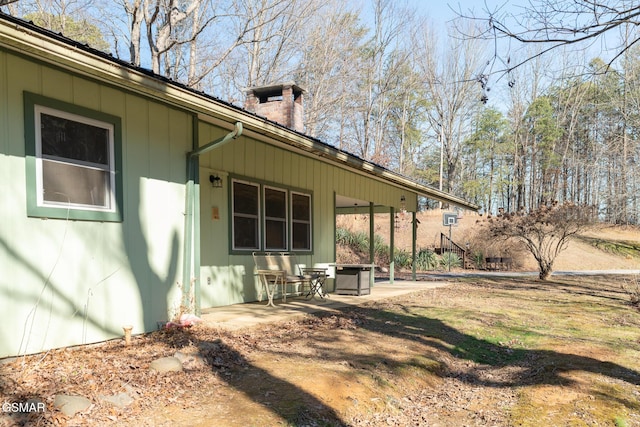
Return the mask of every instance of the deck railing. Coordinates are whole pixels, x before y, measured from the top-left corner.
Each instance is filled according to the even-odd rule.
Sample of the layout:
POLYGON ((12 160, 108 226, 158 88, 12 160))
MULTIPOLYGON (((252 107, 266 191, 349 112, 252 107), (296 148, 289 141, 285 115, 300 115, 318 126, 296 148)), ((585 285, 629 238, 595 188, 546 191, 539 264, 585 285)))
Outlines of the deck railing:
POLYGON ((466 268, 466 249, 451 240, 448 236, 441 232, 440 241, 440 250, 441 254, 446 252, 450 252, 456 254, 460 259, 463 267, 466 268))

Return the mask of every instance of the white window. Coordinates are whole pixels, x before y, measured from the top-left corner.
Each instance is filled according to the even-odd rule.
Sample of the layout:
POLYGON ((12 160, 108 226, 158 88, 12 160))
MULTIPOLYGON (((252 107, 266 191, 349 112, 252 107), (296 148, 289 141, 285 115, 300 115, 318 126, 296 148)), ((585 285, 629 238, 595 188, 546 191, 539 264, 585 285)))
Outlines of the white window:
POLYGON ((233 220, 232 230, 233 236, 233 249, 244 250, 256 250, 260 249, 259 235, 260 237, 259 220, 260 205, 259 196, 259 186, 255 184, 233 180, 232 200, 233 220))
POLYGON ((35 121, 37 202, 38 206, 65 207, 76 209, 115 211, 114 126, 111 124, 42 106, 35 105, 35 121))
POLYGON ((285 190, 264 186, 264 206, 265 228, 265 250, 277 250, 284 251, 288 250, 287 245, 288 238, 287 237, 287 193, 285 190))
POLYGON ((293 192, 291 194, 292 201, 291 206, 292 228, 292 249, 299 251, 309 251, 312 249, 311 234, 311 196, 308 194, 293 192))
POLYGON ((120 118, 115 116, 31 93, 25 92, 25 139, 27 195, 27 212, 29 216, 53 218, 98 221, 122 221, 123 180, 121 166, 122 146, 120 118))
POLYGON ((311 195, 272 186, 233 179, 231 188, 232 242, 232 251, 253 251, 257 250, 272 251, 304 251, 308 252, 312 250, 312 238, 311 195))

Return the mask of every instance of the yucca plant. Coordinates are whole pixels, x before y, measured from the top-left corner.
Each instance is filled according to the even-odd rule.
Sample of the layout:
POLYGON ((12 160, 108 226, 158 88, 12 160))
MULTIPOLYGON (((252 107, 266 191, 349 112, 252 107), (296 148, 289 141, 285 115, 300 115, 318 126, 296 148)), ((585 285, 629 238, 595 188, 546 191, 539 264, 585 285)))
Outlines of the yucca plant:
POLYGON ((443 268, 449 268, 449 265, 451 268, 458 267, 462 267, 462 261, 460 257, 456 254, 451 252, 446 252, 441 255, 440 262, 440 266, 443 268))
POLYGON ((394 262, 396 267, 399 268, 407 268, 411 266, 412 258, 411 259, 411 254, 404 250, 398 250, 398 251, 394 253, 394 262))
POLYGON ((350 237, 351 237, 350 246, 362 252, 367 252, 369 249, 369 237, 367 233, 362 232, 353 233, 350 237))
POLYGON ((431 270, 435 269, 438 264, 438 260, 436 254, 432 251, 428 249, 420 249, 416 256, 416 261, 418 269, 426 271, 427 270, 431 270))
POLYGON ((347 245, 349 241, 349 235, 352 234, 348 229, 342 228, 337 228, 336 231, 336 243, 339 244, 343 245, 347 245))
POLYGON ((376 234, 375 236, 374 234, 374 251, 376 255, 381 256, 386 256, 389 252, 389 246, 385 243, 383 238, 382 237, 382 236, 376 234))

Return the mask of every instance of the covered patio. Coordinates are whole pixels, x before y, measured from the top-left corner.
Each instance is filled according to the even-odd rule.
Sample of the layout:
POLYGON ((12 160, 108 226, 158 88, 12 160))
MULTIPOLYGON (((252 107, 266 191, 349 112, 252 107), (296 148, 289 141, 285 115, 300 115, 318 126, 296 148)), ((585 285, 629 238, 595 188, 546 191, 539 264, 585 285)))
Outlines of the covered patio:
MULTIPOLYGON (((375 214, 387 214, 389 223, 389 257, 390 261, 389 270, 389 283, 393 284, 395 280, 395 267, 394 262, 396 223, 398 214, 408 217, 407 221, 412 225, 411 251, 412 259, 412 278, 415 282, 417 275, 416 267, 417 243, 417 229, 419 222, 416 216, 419 204, 418 197, 424 197, 450 206, 452 210, 464 210, 477 211, 479 207, 460 198, 408 180, 402 184, 407 185, 412 191, 410 199, 403 194, 398 202, 399 207, 379 205, 361 199, 335 194, 336 220, 339 215, 363 215, 369 223, 369 242, 374 242, 376 226, 375 214)), ((369 264, 375 264, 375 246, 370 243, 369 252, 369 264)), ((373 288, 374 275, 370 275, 370 284, 373 288)))

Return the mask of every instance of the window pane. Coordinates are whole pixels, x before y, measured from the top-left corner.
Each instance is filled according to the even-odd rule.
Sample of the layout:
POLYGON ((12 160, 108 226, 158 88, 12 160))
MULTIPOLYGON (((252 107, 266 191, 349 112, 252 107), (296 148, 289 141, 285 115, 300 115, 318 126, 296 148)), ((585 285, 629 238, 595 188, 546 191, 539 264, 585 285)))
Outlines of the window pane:
POLYGON ((266 220, 265 227, 266 228, 265 233, 266 233, 265 238, 265 248, 271 250, 286 250, 286 221, 266 220))
POLYGON ((87 108, 25 91, 23 95, 24 99, 26 126, 25 148, 29 156, 36 156, 27 165, 27 190, 30 196, 27 201, 27 215, 35 217, 118 222, 122 221, 123 197, 122 193, 123 175, 121 167, 122 151, 121 118, 101 111, 87 108))
POLYGON ((311 199, 310 195, 292 193, 292 250, 311 250, 311 199))
POLYGON ((294 223, 292 229, 293 227, 293 238, 292 244, 294 250, 311 250, 310 224, 306 223, 294 223))
POLYGON ((286 192, 269 188, 265 188, 265 213, 266 217, 279 218, 286 219, 286 192))
POLYGON ((103 207, 109 208, 110 194, 110 186, 109 173, 106 171, 59 162, 44 160, 42 162, 43 184, 43 200, 49 202, 56 202, 78 204, 103 207))
POLYGON ((259 186, 233 181, 233 247, 236 249, 258 249, 260 245, 259 236, 259 186))
POLYGON ((239 249, 258 249, 258 242, 257 238, 258 234, 258 223, 257 218, 237 217, 234 217, 234 248, 239 249))
POLYGON ((42 154, 104 165, 109 165, 109 130, 59 117, 41 113, 41 134, 42 154))
POLYGON ((238 182, 234 182, 233 187, 233 201, 234 205, 233 209, 234 213, 239 213, 253 215, 258 215, 258 186, 250 185, 238 182))
POLYGON ((292 194, 292 215, 294 220, 306 221, 310 221, 310 197, 307 195, 296 194, 292 194))

